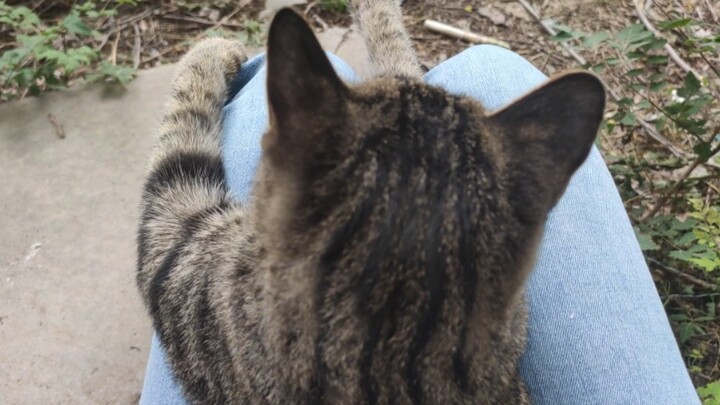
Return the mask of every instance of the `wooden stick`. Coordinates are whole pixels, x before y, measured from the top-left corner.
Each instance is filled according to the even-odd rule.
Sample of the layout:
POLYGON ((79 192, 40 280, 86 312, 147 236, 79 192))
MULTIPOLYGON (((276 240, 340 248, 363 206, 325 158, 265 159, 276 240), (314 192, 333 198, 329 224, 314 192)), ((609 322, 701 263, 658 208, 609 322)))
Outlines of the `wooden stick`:
POLYGON ((470 32, 430 19, 426 19, 424 22, 424 27, 429 30, 434 32, 473 43, 488 44, 499 46, 507 49, 511 49, 510 45, 507 42, 490 37, 470 32))

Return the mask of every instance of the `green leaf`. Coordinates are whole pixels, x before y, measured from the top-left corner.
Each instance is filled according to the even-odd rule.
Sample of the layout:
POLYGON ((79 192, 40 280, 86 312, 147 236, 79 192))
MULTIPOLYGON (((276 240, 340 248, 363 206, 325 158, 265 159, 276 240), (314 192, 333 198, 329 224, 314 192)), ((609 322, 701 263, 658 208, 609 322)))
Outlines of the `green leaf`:
POLYGON ((42 35, 18 35, 17 38, 18 42, 24 47, 31 51, 36 48, 42 45, 49 43, 48 38, 42 35))
POLYGON ((658 250, 659 246, 654 242, 650 236, 645 234, 641 233, 637 227, 634 227, 636 237, 640 246, 641 250, 645 251, 652 250, 658 250))
POLYGON ((102 61, 98 71, 88 75, 86 79, 91 82, 107 80, 119 83, 126 86, 134 77, 135 73, 135 68, 114 65, 106 61, 102 61))
POLYGON ((617 105, 620 107, 628 107, 632 105, 633 104, 633 100, 627 97, 624 97, 617 101, 617 105))
POLYGON ((642 99, 644 100, 642 100, 636 104, 636 108, 643 109, 647 109, 652 107, 652 106, 648 100, 642 99))
POLYGON ((600 63, 591 67, 591 70, 596 73, 601 73, 603 72, 605 68, 605 64, 604 63, 600 63))
POLYGON ((560 32, 559 32, 555 35, 551 37, 552 40, 558 42, 565 42, 573 38, 571 34, 570 34, 566 32, 562 31, 560 32))
POLYGON ((645 44, 642 48, 646 50, 653 50, 663 48, 667 42, 666 40, 662 38, 658 38, 654 37, 645 44))
POLYGON ((95 10, 95 5, 93 1, 87 1, 81 5, 75 5, 73 8, 74 11, 77 11, 81 13, 85 13, 89 11, 95 10))
POLYGON ((637 119, 634 113, 630 112, 627 112, 620 121, 621 124, 629 126, 633 126, 637 125, 637 119))
POLYGON ((52 61, 58 63, 67 58, 67 55, 63 52, 57 50, 53 48, 45 47, 35 53, 35 57, 39 60, 52 61))
POLYGON ((719 268, 720 268, 720 260, 709 258, 703 257, 699 258, 690 258, 689 262, 693 263, 707 272, 711 272, 719 268))
POLYGON ((698 223, 696 220, 692 219, 685 219, 687 220, 681 222, 676 220, 673 223, 673 228, 677 230, 684 231, 690 230, 694 228, 698 223))
POLYGON ((655 126, 656 130, 660 131, 664 130, 665 126, 667 122, 665 117, 661 117, 655 122, 655 126))
POLYGON ((698 325, 688 322, 687 323, 683 323, 679 325, 679 339, 681 344, 687 342, 691 338, 699 333, 704 333, 703 329, 698 325))
POLYGON ((30 9, 24 6, 20 6, 15 8, 7 17, 14 22, 10 24, 24 31, 28 31, 40 25, 40 20, 38 16, 30 9))
POLYGON ((711 145, 708 143, 703 142, 698 144, 694 146, 693 151, 698 155, 698 159, 705 161, 711 157, 711 145))
POLYGON ((720 404, 720 380, 718 380, 713 382, 709 383, 704 386, 697 388, 698 395, 700 396, 703 401, 703 405, 715 405, 720 404))
POLYGON ((665 87, 667 86, 667 82, 663 80, 664 81, 660 81, 652 82, 650 86, 651 91, 655 92, 659 91, 665 87))
POLYGON ((688 92, 688 94, 695 94, 702 86, 699 80, 695 76, 692 72, 688 72, 684 79, 684 87, 688 92))
POLYGON ((651 65, 664 65, 668 63, 668 56, 662 55, 654 55, 647 58, 647 63, 651 65))
POLYGON ((603 42, 604 42, 610 38, 610 34, 606 32, 602 31, 601 32, 595 33, 585 37, 583 42, 583 46, 587 48, 591 48, 591 49, 596 47, 603 42))
POLYGON ((670 30, 687 26, 693 23, 693 20, 688 18, 684 18, 686 19, 679 19, 662 22, 659 25, 662 30, 670 30))
POLYGON ((641 24, 635 24, 624 28, 616 34, 616 38, 621 41, 628 44, 634 43, 645 40, 652 37, 654 35, 645 29, 645 27, 641 24))
POLYGON ((686 251, 682 250, 674 250, 669 253, 668 256, 672 258, 684 261, 688 261, 693 258, 692 254, 686 251))
POLYGON ((685 234, 676 240, 675 241, 676 244, 682 246, 686 246, 696 241, 697 239, 694 233, 692 232, 686 232, 685 234))
POLYGON ((92 36, 95 32, 85 24, 77 13, 71 13, 62 20, 61 26, 65 28, 70 32, 82 36, 92 36))
POLYGON ((638 69, 633 69, 627 72, 626 76, 631 77, 636 77, 642 74, 647 70, 640 68, 638 69))

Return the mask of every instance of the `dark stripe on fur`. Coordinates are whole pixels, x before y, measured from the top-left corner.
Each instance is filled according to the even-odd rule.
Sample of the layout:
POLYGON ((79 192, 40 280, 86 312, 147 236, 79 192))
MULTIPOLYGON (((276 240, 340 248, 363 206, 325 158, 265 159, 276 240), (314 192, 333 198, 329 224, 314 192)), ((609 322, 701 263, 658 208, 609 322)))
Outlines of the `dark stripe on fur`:
POLYGON ((360 385, 365 393, 368 404, 374 404, 378 403, 378 391, 377 387, 380 383, 377 378, 382 376, 373 376, 372 371, 373 362, 375 358, 374 355, 381 338, 384 330, 388 329, 384 336, 385 340, 394 334, 393 311, 399 311, 402 293, 400 286, 396 286, 394 290, 389 294, 387 300, 377 312, 372 315, 368 323, 368 334, 363 346, 359 367, 360 373, 360 385), (387 321, 391 322, 388 326, 387 321))
POLYGON ((166 339, 165 329, 161 323, 160 302, 165 293, 165 285, 170 275, 170 273, 176 266, 179 257, 190 241, 190 236, 187 232, 183 237, 166 255, 162 263, 153 277, 150 286, 148 293, 149 307, 150 313, 155 323, 155 329, 159 335, 162 342, 166 343, 166 339))
MULTIPOLYGON (((377 202, 381 187, 387 180, 386 174, 382 170, 378 170, 373 189, 368 197, 364 199, 355 210, 349 220, 334 233, 320 260, 320 267, 322 274, 315 294, 321 305, 327 305, 327 294, 330 273, 337 268, 337 263, 340 259, 347 242, 364 226, 377 202)), ((327 341, 328 329, 327 320, 321 320, 315 347, 315 355, 320 377, 315 390, 315 398, 319 401, 324 397, 327 384, 325 380, 327 375, 323 360, 323 346, 327 341)), ((358 302, 366 302, 359 299, 358 302)))
MULTIPOLYGON (((214 207, 211 207, 198 213, 187 219, 183 227, 184 231, 182 237, 166 254, 161 264, 158 268, 153 277, 149 287, 148 294, 149 308, 151 316, 156 320, 161 318, 160 309, 160 302, 165 293, 165 284, 171 274, 171 272, 176 266, 179 258, 182 254, 184 249, 191 243, 194 234, 201 226, 207 217, 227 208, 227 203, 222 203, 214 207)), ((163 325, 157 324, 155 326, 162 339, 163 329, 163 325)), ((140 251, 147 251, 146 247, 140 245, 140 251)))
MULTIPOLYGON (((423 264, 422 284, 424 290, 428 292, 428 298, 418 315, 417 328, 409 347, 407 367, 405 371, 405 378, 408 384, 409 394, 413 403, 423 403, 422 382, 420 378, 419 362, 423 351, 439 326, 443 305, 446 299, 447 267, 443 257, 447 253, 441 241, 443 220, 444 200, 449 186, 438 174, 443 172, 442 167, 447 167, 448 161, 448 145, 451 139, 442 139, 434 138, 424 140, 427 146, 432 145, 436 149, 429 167, 437 167, 427 180, 438 179, 438 183, 430 185, 434 192, 429 197, 427 209, 430 215, 426 232, 426 238, 424 246, 426 260, 423 264)), ((420 101, 425 108, 429 117, 441 116, 448 105, 446 98, 437 93, 422 93, 420 101)), ((451 131, 438 131, 434 134, 443 134, 446 138, 451 131)))
POLYGON ((172 98, 184 105, 196 105, 199 98, 204 102, 200 105, 217 105, 219 97, 213 92, 209 90, 202 90, 182 88, 176 88, 172 90, 172 98))
MULTIPOLYGON (((467 204, 464 198, 459 198, 455 208, 459 223, 458 242, 461 281, 465 315, 461 324, 457 347, 453 359, 453 365, 454 377, 459 387, 464 391, 468 391, 470 383, 468 379, 468 367, 465 357, 465 348, 467 339, 468 327, 468 320, 472 312, 475 300, 478 278, 473 243, 473 236, 474 229, 468 222, 469 215, 467 204)), ((465 159, 461 157, 463 164, 465 159)), ((460 153, 463 156, 464 151, 460 153)))
POLYGON ((166 158, 153 170, 148 179, 145 186, 145 192, 149 195, 158 195, 166 189, 180 182, 201 184, 205 188, 209 188, 215 186, 221 186, 225 184, 225 171, 220 157, 204 153, 188 152, 178 152, 166 158))
POLYGON ((216 128, 218 123, 215 120, 207 111, 194 107, 186 107, 181 109, 175 110, 166 115, 163 120, 164 122, 180 126, 184 126, 189 124, 198 131, 204 133, 212 132, 214 128, 216 128))

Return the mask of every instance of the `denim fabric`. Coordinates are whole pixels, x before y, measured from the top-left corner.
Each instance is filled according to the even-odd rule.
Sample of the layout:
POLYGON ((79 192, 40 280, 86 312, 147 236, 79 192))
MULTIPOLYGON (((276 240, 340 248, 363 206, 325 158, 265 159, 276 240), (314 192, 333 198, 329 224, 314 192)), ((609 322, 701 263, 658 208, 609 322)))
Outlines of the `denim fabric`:
MULTIPOLYGON (((550 215, 536 266, 528 283, 527 293, 530 306, 529 343, 521 362, 521 370, 535 404, 664 404, 673 405, 700 404, 687 373, 661 303, 613 181, 597 149, 593 148, 589 157, 572 179, 565 194, 550 215)), ((546 77, 523 58, 501 48, 490 46, 476 46, 454 57, 427 73, 426 80, 451 92, 477 98, 489 110, 499 109, 545 81, 546 77)), ((242 200, 250 191, 254 171, 260 156, 260 139, 267 125, 264 58, 259 56, 245 65, 237 80, 239 91, 225 109, 225 132, 223 153, 229 185, 235 197, 242 200)), ((185 401, 166 364, 161 346, 154 336, 140 404, 181 404, 185 401)), ((332 61, 340 76, 349 81, 357 80, 352 70, 339 59, 332 57, 332 61)))

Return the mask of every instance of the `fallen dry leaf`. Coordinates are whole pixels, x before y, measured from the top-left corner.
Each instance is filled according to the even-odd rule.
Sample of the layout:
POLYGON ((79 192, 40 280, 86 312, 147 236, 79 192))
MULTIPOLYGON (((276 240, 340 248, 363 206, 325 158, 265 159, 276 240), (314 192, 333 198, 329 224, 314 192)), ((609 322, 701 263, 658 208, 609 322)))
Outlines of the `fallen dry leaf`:
POLYGON ((496 25, 506 25, 506 16, 500 11, 490 6, 482 6, 477 9, 477 13, 482 16, 489 19, 496 25))

